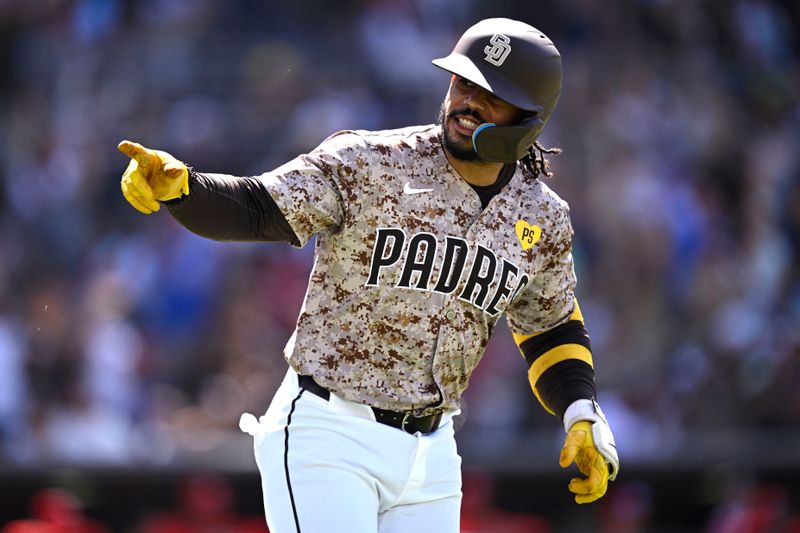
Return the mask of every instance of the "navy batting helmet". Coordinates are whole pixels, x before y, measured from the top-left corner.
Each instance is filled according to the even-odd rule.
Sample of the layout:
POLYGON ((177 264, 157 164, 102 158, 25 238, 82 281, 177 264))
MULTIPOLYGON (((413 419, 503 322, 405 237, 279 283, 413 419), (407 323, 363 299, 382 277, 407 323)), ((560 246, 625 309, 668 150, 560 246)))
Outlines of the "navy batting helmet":
POLYGON ((510 162, 523 158, 541 132, 556 107, 562 87, 562 69, 561 56, 552 41, 539 30, 521 21, 503 18, 484 19, 466 30, 451 53, 446 57, 432 60, 434 65, 466 79, 526 112, 525 117, 518 125, 497 127, 493 124, 483 124, 473 132, 473 144, 478 155, 484 160, 510 162))

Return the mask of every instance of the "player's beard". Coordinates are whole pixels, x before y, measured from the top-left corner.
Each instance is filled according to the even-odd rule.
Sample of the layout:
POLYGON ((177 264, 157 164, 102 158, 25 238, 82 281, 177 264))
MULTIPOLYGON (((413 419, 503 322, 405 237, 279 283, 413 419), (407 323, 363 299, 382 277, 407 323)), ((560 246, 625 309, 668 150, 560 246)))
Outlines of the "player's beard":
POLYGON ((467 110, 455 110, 446 115, 445 102, 443 102, 440 108, 438 119, 438 123, 442 129, 441 139, 444 147, 448 153, 456 159, 463 161, 476 162, 480 160, 478 155, 474 149, 472 139, 452 130, 448 125, 450 119, 459 116, 470 116, 482 122, 482 118, 467 110))

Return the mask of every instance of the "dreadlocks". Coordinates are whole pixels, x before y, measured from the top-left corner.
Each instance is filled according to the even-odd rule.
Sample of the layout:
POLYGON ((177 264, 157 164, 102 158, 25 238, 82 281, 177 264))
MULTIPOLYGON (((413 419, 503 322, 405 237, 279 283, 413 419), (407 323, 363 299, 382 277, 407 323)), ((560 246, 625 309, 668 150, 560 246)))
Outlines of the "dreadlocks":
POLYGON ((544 148, 537 140, 529 149, 525 157, 520 160, 524 167, 533 174, 533 176, 538 178, 539 176, 550 177, 552 176, 549 166, 549 162, 545 155, 553 155, 561 153, 561 148, 544 148))

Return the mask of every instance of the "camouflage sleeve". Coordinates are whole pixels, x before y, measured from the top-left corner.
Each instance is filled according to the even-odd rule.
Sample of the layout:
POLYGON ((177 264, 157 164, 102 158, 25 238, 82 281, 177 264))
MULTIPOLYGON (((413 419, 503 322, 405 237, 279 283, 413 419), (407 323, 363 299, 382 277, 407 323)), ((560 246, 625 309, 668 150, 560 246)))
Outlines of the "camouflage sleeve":
POLYGON ((301 155, 278 168, 259 177, 268 192, 275 201, 299 241, 296 245, 303 247, 317 233, 336 233, 347 223, 350 202, 358 200, 354 192, 356 182, 369 166, 370 150, 363 138, 355 132, 344 131, 332 135, 310 153, 301 155))
POLYGON ((534 275, 526 288, 516 297, 506 310, 506 314, 510 328, 515 335, 529 335, 539 333, 552 328, 567 320, 573 309, 576 279, 571 251, 572 239, 572 228, 567 218, 566 222, 552 232, 551 242, 541 249, 547 254, 541 261, 541 269, 534 275))

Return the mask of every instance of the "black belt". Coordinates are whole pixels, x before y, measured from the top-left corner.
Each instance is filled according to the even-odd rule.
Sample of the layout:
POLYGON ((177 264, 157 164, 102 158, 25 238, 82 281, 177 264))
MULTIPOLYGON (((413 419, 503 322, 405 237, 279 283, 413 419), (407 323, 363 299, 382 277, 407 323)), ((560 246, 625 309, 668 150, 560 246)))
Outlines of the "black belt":
MULTIPOLYGON (((410 412, 398 412, 371 407, 377 422, 399 429, 411 434, 418 432, 425 434, 431 433, 438 428, 442 418, 442 413, 438 413, 431 415, 420 417, 413 416, 410 412)), ((303 375, 299 377, 299 385, 304 389, 326 400, 330 400, 330 392, 317 383, 311 376, 303 375)))

